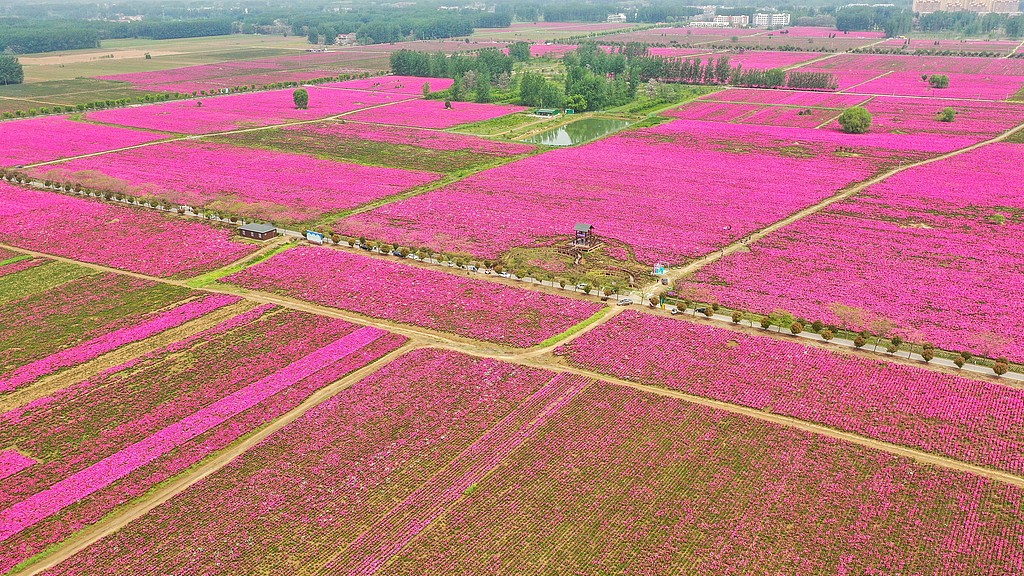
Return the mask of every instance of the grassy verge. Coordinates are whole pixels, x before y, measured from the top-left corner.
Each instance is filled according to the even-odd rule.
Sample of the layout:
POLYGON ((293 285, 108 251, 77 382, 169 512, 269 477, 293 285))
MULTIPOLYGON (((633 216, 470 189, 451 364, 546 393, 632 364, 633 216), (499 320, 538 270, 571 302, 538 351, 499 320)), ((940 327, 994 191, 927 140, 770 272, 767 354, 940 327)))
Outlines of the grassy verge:
POLYGON ((571 327, 564 332, 549 338, 545 340, 536 346, 538 348, 544 348, 554 345, 571 337, 600 320, 614 309, 608 306, 604 306, 590 317, 583 321, 571 327))
POLYGON ((189 280, 185 283, 189 288, 198 289, 204 287, 234 273, 239 272, 247 268, 270 258, 295 246, 297 242, 289 241, 264 251, 258 252, 253 256, 249 258, 199 276, 189 280))
POLYGON ((58 286, 85 276, 98 273, 94 270, 85 267, 58 261, 53 261, 13 274, 0 277, 0 304, 20 299, 30 295, 49 290, 58 286))
POLYGON ((24 255, 20 255, 1 261, 0 262, 0 266, 4 266, 26 260, 32 259, 32 256, 23 254, 24 255))

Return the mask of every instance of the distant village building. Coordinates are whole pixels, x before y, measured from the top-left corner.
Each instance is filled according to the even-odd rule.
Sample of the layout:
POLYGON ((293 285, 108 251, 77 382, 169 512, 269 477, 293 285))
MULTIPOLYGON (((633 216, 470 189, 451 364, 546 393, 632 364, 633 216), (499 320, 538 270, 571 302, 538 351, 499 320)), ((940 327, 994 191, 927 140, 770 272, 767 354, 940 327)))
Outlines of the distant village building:
POLYGON ((239 234, 244 237, 257 240, 265 240, 273 238, 277 236, 277 229, 273 225, 267 224, 250 223, 244 225, 239 228, 239 234))
POLYGON ((627 22, 627 18, 626 14, 622 13, 616 14, 610 14, 607 18, 607 22, 612 23, 623 23, 627 22))
POLYGON ((760 28, 772 28, 786 26, 790 25, 791 17, 791 13, 775 12, 767 12, 765 13, 755 13, 753 20, 753 26, 760 28))
POLYGON ((746 15, 716 15, 713 21, 717 24, 719 24, 725 27, 745 27, 749 25, 749 17, 746 15))
POLYGON ((993 13, 998 14, 1020 14, 1020 5, 1018 0, 913 0, 913 11, 926 14, 940 11, 947 12, 973 12, 981 14, 993 13))

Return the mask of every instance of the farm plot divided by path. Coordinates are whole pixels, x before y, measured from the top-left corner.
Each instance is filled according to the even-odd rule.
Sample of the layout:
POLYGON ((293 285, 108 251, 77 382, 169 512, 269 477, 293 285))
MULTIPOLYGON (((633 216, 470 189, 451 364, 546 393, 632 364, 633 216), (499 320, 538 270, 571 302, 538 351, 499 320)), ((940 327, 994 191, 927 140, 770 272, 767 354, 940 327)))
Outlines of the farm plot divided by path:
POLYGON ((518 347, 530 347, 559 334, 602 310, 601 304, 492 283, 431 269, 412 267, 399 263, 324 248, 303 247, 290 250, 222 280, 249 289, 280 294, 377 318, 423 327, 472 339, 518 347))
POLYGON ((209 477, 45 573, 49 574, 153 574, 186 569, 217 575, 230 571, 262 572, 287 564, 298 574, 358 574, 544 572, 555 566, 581 572, 657 572, 671 566, 722 573, 765 567, 815 574, 839 566, 866 571, 1002 570, 1022 561, 1019 514, 1023 496, 1019 490, 961 473, 930 468, 864 448, 618 386, 425 348, 408 354, 309 412, 209 477), (972 546, 948 546, 947 541, 969 531, 972 546))
POLYGON ((1019 424, 1024 415, 1024 390, 891 363, 859 358, 763 336, 753 336, 694 323, 626 311, 554 352, 573 366, 648 385, 658 386, 789 416, 878 439, 1017 474, 1024 473, 1024 433, 1019 424))
POLYGON ((269 220, 285 225, 314 220, 328 213, 348 209, 428 183, 441 176, 435 173, 369 166, 325 160, 305 155, 232 146, 218 143, 179 141, 84 158, 38 168, 31 173, 39 179, 72 182, 94 189, 165 201, 172 205, 186 205, 223 211, 239 216, 269 220))
POLYGON ((462 252, 483 258, 494 258, 514 247, 531 245, 570 233, 575 222, 592 223, 598 234, 629 244, 643 263, 677 262, 702 256, 801 209, 814 204, 889 167, 951 149, 949 140, 933 136, 850 135, 809 129, 726 125, 679 120, 658 127, 628 132, 587 145, 548 152, 480 173, 434 191, 344 219, 333 226, 337 232, 448 252, 462 252))
POLYGON ((731 255, 699 271, 688 283, 723 304, 767 313, 779 308, 804 317, 861 330, 878 321, 890 322, 892 332, 915 342, 931 342, 943 348, 1024 359, 1024 341, 1015 336, 1024 332, 1019 306, 1024 299, 1024 255, 1020 240, 1024 235, 1022 188, 1017 173, 1024 151, 1020 144, 998 143, 897 174, 853 197, 751 244, 749 251, 731 255), (841 306, 860 309, 859 319, 840 318, 841 306))
POLYGON ((0 131, 0 166, 9 168, 19 165, 36 163, 126 147, 166 138, 166 135, 150 132, 74 121, 62 116, 51 116, 24 120, 4 122, 0 131))
POLYGON ((239 437, 283 415, 315 391, 399 347, 405 339, 382 330, 263 305, 214 326, 1 414, 0 446, 33 462, 0 481, 0 570, 6 570, 104 516, 108 512, 225 447, 239 437))

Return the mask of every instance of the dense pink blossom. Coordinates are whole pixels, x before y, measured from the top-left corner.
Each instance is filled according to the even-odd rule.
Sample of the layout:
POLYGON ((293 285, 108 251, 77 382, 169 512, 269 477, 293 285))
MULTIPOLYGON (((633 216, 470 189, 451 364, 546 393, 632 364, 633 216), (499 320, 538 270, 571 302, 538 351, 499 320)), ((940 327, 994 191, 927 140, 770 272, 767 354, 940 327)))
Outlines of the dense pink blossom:
POLYGON ((1024 149, 1017 144, 993 144, 951 158, 907 170, 874 185, 860 195, 778 231, 751 245, 749 252, 736 253, 701 270, 693 280, 724 304, 766 312, 781 308, 809 318, 838 323, 834 305, 852 306, 867 311, 868 319, 887 319, 895 324, 895 333, 919 342, 929 341, 943 348, 1024 359, 1024 328, 1020 305, 1024 298, 1024 227, 1020 215, 1024 209, 1024 189, 1017 173, 1024 156, 1024 149))
POLYGON ((868 94, 941 97, 946 98, 966 98, 996 100, 1003 100, 1018 92, 1024 85, 1024 75, 966 74, 949 73, 949 87, 941 89, 932 88, 927 80, 922 79, 922 74, 917 72, 891 72, 875 79, 847 89, 848 92, 868 94))
POLYGON ((399 346, 405 339, 368 326, 363 328, 339 320, 281 310, 267 304, 214 327, 0 415, 0 446, 16 445, 22 453, 37 459, 37 463, 6 479, 0 497, 0 570, 5 570, 87 524, 95 522, 114 507, 137 496, 253 430, 291 410, 317 390, 399 346))
POLYGON ((379 92, 390 92, 418 96, 422 95, 422 89, 425 84, 429 84, 429 88, 433 92, 443 91, 451 87, 454 82, 451 78, 431 78, 403 76, 381 76, 377 77, 364 78, 322 85, 326 87, 379 92))
POLYGON ((156 92, 165 92, 189 94, 207 92, 211 95, 216 94, 235 87, 260 87, 281 82, 303 82, 309 80, 333 77, 339 74, 338 70, 318 70, 286 71, 242 74, 205 79, 187 80, 156 84, 148 84, 136 85, 135 89, 156 92))
POLYGON ((7 392, 53 372, 88 361, 126 344, 138 341, 163 331, 180 325, 212 311, 238 301, 239 297, 224 295, 211 295, 204 298, 186 303, 159 314, 136 325, 101 335, 70 348, 66 348, 39 360, 19 367, 10 373, 0 376, 0 393, 7 392))
POLYGON ((839 116, 841 112, 836 110, 813 108, 803 108, 779 106, 768 106, 737 121, 741 123, 774 126, 815 128, 839 116))
POLYGON ((666 112, 666 116, 687 120, 695 120, 713 122, 733 122, 752 114, 764 108, 760 105, 740 103, 707 101, 696 101, 685 106, 666 112))
POLYGON ((593 315, 601 308, 600 304, 525 289, 510 287, 432 269, 409 266, 396 262, 318 247, 300 247, 280 254, 225 279, 246 288, 280 293, 325 305, 353 311, 369 316, 411 324, 475 339, 520 347, 529 347, 558 334, 593 315))
POLYGON ((1018 424, 1024 416, 1024 390, 888 362, 861 358, 766 336, 753 336, 721 328, 628 311, 556 350, 571 364, 629 380, 765 410, 962 460, 1019 474, 1024 470, 1024 430, 1018 424))
POLYGON ((100 574, 130 572, 139 576, 186 569, 205 573, 274 571, 284 565, 319 568, 401 502, 414 502, 424 495, 421 486, 448 487, 439 480, 471 478, 522 440, 519 428, 544 415, 549 404, 573 392, 573 378, 555 381, 551 372, 435 349, 420 349, 409 353, 314 408, 237 459, 117 533, 88 548, 55 569, 64 574, 100 574), (110 561, 111 550, 118 550, 116 564, 110 561), (192 553, 197 545, 205 550, 200 556, 192 553), (230 556, 230 569, 221 561, 230 556))
MULTIPOLYGON (((823 56, 824 54, 812 52, 782 51, 746 51, 739 54, 731 54, 733 53, 714 55, 715 60, 722 56, 728 56, 730 65, 734 67, 740 65, 745 69, 756 69, 765 70, 775 68, 787 68, 823 56)), ((704 56, 705 60, 712 56, 704 56)))
POLYGON ((0 481, 26 468, 35 464, 35 460, 25 456, 14 450, 2 450, 0 453, 0 481))
POLYGON ((734 102, 809 107, 835 108, 842 109, 861 104, 870 98, 866 96, 826 92, 779 89, 730 88, 713 93, 701 98, 698 102, 734 102))
POLYGON ((853 135, 797 128, 752 126, 678 120, 655 128, 624 133, 579 147, 557 150, 491 169, 438 190, 342 220, 335 226, 340 232, 451 252, 463 252, 482 257, 495 257, 513 247, 571 234, 575 222, 594 224, 597 234, 630 244, 640 262, 677 261, 705 254, 874 174, 882 166, 894 166, 899 162, 969 145, 974 139, 880 134, 853 135), (838 155, 839 148, 857 151, 855 155, 838 155))
POLYGON ((989 52, 1008 53, 1013 51, 1020 43, 1016 41, 998 41, 964 40, 921 38, 906 39, 900 38, 893 38, 876 45, 880 48, 902 48, 907 51, 921 51, 925 52, 946 51, 955 53, 974 52, 989 52))
POLYGON ((440 177, 434 173, 362 165, 324 160, 311 156, 214 143, 189 141, 167 143, 80 159, 38 169, 37 173, 50 179, 81 182, 93 188, 167 200, 170 204, 209 207, 248 217, 287 223, 312 220, 327 213, 351 208, 425 184, 440 177))
MULTIPOLYGON (((1024 114, 1024 104, 1004 102, 985 102, 939 98, 906 98, 881 96, 873 98, 864 105, 872 114, 872 132, 882 131, 897 134, 942 134, 958 136, 970 136, 980 140, 994 137, 1020 124, 1024 114), (955 121, 951 123, 938 121, 939 112, 948 107, 956 111, 955 121)), ((836 123, 830 127, 836 131, 840 127, 836 123)))
MULTIPOLYGON (((1015 574, 1024 566, 1024 493, 1018 488, 961 472, 924 465, 849 443, 628 388, 595 383, 557 413, 523 445, 376 573, 381 575, 580 574, 707 574, 735 576, 753 574, 1015 574)), ((107 558, 133 548, 128 539, 118 539, 121 548, 104 547, 107 558)))
POLYGON ((367 109, 345 116, 350 120, 415 127, 443 129, 463 124, 486 120, 525 110, 523 106, 487 104, 480 104, 469 102, 452 102, 452 109, 446 109, 444 101, 438 100, 410 100, 383 107, 367 109))
POLYGON ((166 135, 143 131, 73 121, 64 116, 48 116, 37 118, 0 122, 0 166, 11 166, 36 163, 126 147, 164 138, 166 135))
MULTIPOLYGON (((886 37, 885 33, 881 31, 867 31, 861 30, 839 31, 831 27, 792 26, 779 30, 778 34, 784 32, 786 36, 804 38, 826 38, 831 35, 836 35, 841 38, 876 39, 881 39, 886 37)), ((761 34, 765 34, 762 30, 761 34)))
POLYGON ((0 183, 0 241, 23 248, 160 277, 186 277, 218 268, 255 251, 255 245, 232 241, 232 231, 177 219, 150 211, 119 206, 47 192, 37 191, 0 183))
POLYGON ((411 97, 402 94, 309 87, 309 109, 297 109, 293 101, 293 89, 243 93, 199 99, 181 100, 149 105, 113 109, 87 113, 87 119, 111 124, 177 133, 202 134, 324 118, 361 109, 400 101, 411 97))

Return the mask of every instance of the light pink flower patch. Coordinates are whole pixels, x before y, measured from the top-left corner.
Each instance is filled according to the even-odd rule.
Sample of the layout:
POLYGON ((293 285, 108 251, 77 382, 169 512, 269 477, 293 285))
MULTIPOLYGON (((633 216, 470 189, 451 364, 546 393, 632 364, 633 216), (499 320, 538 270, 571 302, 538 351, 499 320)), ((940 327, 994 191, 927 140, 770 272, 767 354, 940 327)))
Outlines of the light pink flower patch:
POLYGON ((132 146, 166 137, 166 135, 137 130, 73 121, 64 116, 49 116, 37 118, 0 122, 0 166, 11 167, 16 165, 29 164, 132 146))
POLYGON ((430 90, 434 92, 446 90, 451 87, 454 82, 451 78, 432 78, 401 76, 381 76, 377 77, 364 78, 321 85, 324 87, 371 91, 376 92, 388 92, 418 96, 422 94, 423 85, 429 84, 430 90))
POLYGON ((443 100, 414 100, 383 107, 368 109, 346 116, 350 120, 415 127, 443 129, 462 124, 486 120, 525 110, 525 107, 508 105, 482 104, 467 102, 452 102, 452 109, 446 109, 443 100))
POLYGON ((136 209, 52 193, 26 189, 0 182, 0 241, 24 248, 159 277, 187 277, 215 269, 256 251, 257 246, 233 241, 233 231, 178 219, 148 210, 136 209))
POLYGON ((38 173, 47 178, 85 182, 86 186, 124 192, 137 196, 161 198, 173 204, 219 208, 234 214, 284 223, 291 223, 311 220, 329 212, 346 209, 401 192, 436 179, 440 175, 428 172, 368 166, 323 160, 310 156, 205 142, 173 142, 76 160, 39 169, 38 173))

